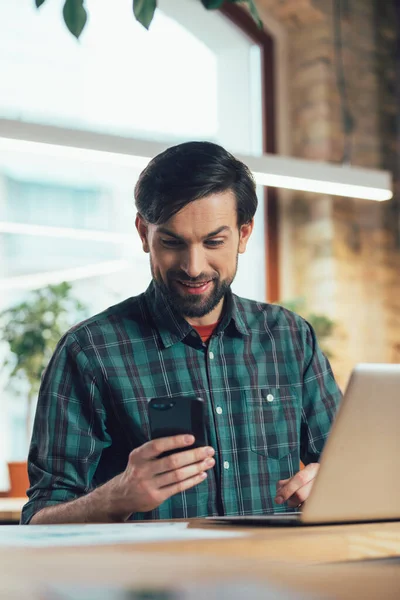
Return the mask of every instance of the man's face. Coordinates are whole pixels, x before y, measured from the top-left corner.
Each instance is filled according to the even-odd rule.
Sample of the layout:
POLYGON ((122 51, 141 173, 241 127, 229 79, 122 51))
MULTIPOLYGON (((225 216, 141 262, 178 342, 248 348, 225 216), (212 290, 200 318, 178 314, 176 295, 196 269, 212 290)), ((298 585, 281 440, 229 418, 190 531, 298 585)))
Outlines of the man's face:
POLYGON ((238 254, 244 252, 253 227, 253 222, 242 226, 240 232, 237 223, 236 199, 230 190, 217 194, 213 194, 203 199, 191 202, 164 224, 160 225, 145 224, 139 215, 136 222, 145 252, 149 252, 153 279, 171 303, 184 317, 201 318, 211 313, 220 305, 225 294, 236 274, 238 254))

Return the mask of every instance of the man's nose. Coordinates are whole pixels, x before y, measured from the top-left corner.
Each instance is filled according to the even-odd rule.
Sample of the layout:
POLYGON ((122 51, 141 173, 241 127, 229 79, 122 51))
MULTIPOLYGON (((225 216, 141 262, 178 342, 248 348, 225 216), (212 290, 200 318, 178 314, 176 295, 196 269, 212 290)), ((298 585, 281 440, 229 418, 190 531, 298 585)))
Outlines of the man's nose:
POLYGON ((183 254, 181 264, 181 268, 189 277, 193 278, 197 278, 205 269, 205 260, 204 251, 200 248, 196 247, 192 247, 187 249, 183 254))

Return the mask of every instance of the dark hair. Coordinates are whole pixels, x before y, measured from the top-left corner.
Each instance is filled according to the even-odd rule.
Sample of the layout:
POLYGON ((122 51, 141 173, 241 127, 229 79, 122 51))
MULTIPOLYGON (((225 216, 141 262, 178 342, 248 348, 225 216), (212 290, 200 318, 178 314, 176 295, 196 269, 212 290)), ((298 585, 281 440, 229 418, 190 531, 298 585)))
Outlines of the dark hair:
POLYGON ((249 168, 220 146, 211 142, 195 141, 181 144, 171 147, 154 157, 140 175, 135 188, 135 200, 138 213, 150 224, 163 224, 189 203, 212 194, 232 190, 236 198, 237 204, 238 226, 248 222, 253 218, 257 207, 257 199, 254 180, 249 168))

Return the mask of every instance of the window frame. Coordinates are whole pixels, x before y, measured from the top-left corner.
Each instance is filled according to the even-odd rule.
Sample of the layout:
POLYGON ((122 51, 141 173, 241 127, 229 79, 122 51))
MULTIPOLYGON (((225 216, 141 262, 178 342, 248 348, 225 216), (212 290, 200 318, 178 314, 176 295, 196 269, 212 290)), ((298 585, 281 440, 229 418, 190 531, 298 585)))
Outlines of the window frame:
MULTIPOLYGON (((276 109, 275 80, 275 46, 273 37, 264 29, 260 29, 249 14, 241 8, 230 4, 225 4, 220 9, 221 13, 245 33, 254 42, 260 46, 262 58, 262 68, 261 72, 262 80, 262 119, 263 123, 262 148, 263 153, 277 154, 276 109)), ((278 192, 276 188, 264 188, 265 218, 264 226, 265 236, 266 268, 266 297, 268 302, 277 302, 280 297, 279 264, 279 213, 278 192)))

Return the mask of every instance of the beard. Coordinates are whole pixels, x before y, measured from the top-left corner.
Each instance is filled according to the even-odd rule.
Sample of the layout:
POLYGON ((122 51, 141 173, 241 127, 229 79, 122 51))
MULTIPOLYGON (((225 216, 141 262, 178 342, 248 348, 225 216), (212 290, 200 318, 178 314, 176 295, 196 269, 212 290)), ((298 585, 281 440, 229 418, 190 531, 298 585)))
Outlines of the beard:
POLYGON ((178 313, 185 317, 194 318, 199 318, 203 317, 212 311, 222 300, 229 289, 236 275, 238 264, 238 256, 237 254, 235 271, 231 277, 222 280, 215 271, 212 275, 203 273, 195 278, 190 278, 182 271, 169 270, 166 274, 166 281, 164 281, 158 272, 157 274, 150 256, 150 261, 151 271, 154 283, 166 299, 178 313), (182 282, 194 284, 206 281, 211 281, 211 289, 201 294, 191 294, 180 291, 177 287, 177 280, 182 282))

